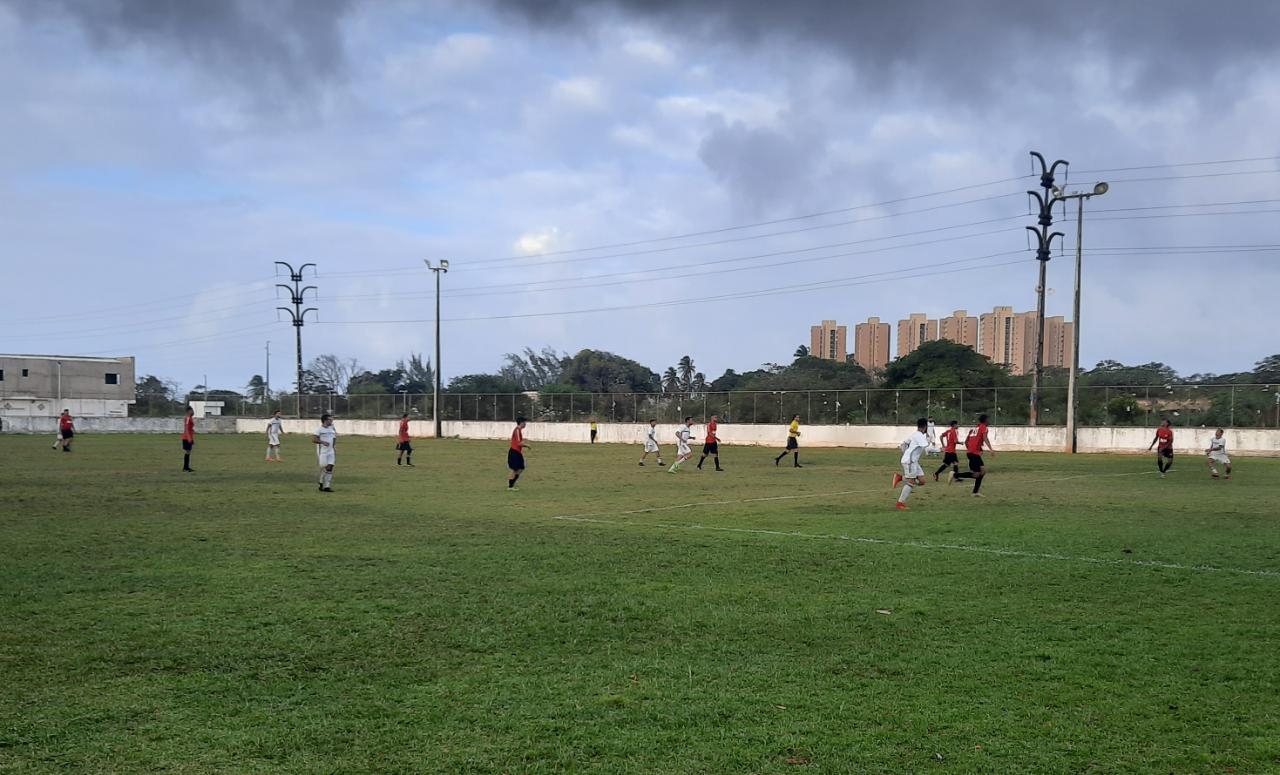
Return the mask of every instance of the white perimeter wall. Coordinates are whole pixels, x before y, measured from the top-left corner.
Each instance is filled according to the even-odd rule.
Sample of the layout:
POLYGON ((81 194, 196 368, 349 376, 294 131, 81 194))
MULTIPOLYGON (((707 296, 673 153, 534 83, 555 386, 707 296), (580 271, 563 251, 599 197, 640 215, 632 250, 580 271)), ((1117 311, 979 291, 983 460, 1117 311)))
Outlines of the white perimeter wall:
MULTIPOLYGON (((915 429, 907 426, 801 426, 801 447, 894 448, 915 429)), ((1077 433, 1079 452, 1144 453, 1154 436, 1154 428, 1083 428, 1077 433)), ((1066 446, 1066 432, 1060 427, 992 427, 991 440, 997 450, 1062 452, 1066 446)), ((719 424, 717 433, 726 446, 766 446, 783 448, 788 430, 783 425, 719 424)), ((1270 429, 1225 431, 1230 453, 1258 455, 1280 455, 1280 431, 1270 429)), ((515 424, 507 421, 447 421, 442 424, 444 437, 507 440, 515 424)), ((529 423, 526 427, 526 439, 533 441, 589 443, 588 423, 529 423)), ((398 432, 397 420, 338 420, 334 423, 340 435, 393 437, 398 432)), ((599 424, 598 443, 641 445, 648 428, 648 424, 599 424)), ((1176 451, 1183 454, 1200 454, 1206 449, 1214 428, 1174 428, 1176 451)), ((318 420, 283 420, 286 434, 311 434, 318 425, 318 420)), ((235 419, 236 432, 265 434, 266 419, 235 419)), ((674 447, 677 424, 658 424, 658 441, 664 447, 674 447)), ((432 437, 431 421, 410 421, 410 433, 415 439, 432 437)), ((700 445, 706 426, 694 424, 695 439, 700 445)))

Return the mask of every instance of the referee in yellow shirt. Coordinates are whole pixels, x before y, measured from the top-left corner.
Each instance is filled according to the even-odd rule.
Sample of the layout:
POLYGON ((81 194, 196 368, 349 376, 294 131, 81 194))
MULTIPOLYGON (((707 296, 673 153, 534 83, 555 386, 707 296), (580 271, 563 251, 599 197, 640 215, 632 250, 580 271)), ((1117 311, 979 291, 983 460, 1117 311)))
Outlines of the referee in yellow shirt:
POLYGON ((779 466, 781 459, 786 457, 788 453, 793 453, 794 467, 798 468, 802 467, 798 461, 798 438, 801 433, 799 429, 800 423, 800 415, 796 413, 793 417, 789 427, 786 447, 782 453, 775 458, 775 466, 779 466))

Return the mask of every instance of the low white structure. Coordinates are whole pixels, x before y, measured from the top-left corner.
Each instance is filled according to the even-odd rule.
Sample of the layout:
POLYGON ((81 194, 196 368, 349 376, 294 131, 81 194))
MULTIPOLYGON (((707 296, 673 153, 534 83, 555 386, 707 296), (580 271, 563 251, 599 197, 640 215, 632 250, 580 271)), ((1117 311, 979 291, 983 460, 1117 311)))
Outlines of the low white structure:
POLYGON ((98 357, 30 355, 0 355, 0 418, 55 417, 67 408, 74 417, 127 417, 129 405, 135 402, 135 362, 133 357, 104 358, 98 357))
MULTIPOLYGON (((915 429, 907 426, 861 426, 801 425, 801 448, 839 447, 893 449, 915 429)), ((1154 428, 1082 428, 1078 433, 1078 450, 1083 453, 1145 453, 1154 435, 1154 428)), ((992 426, 991 440, 997 450, 1063 452, 1067 433, 1060 427, 992 426)), ((724 446, 749 446, 784 447, 787 433, 786 425, 719 424, 717 432, 724 446)), ((1226 431, 1229 453, 1247 455, 1280 455, 1280 429, 1230 429, 1226 431)), ((532 442, 590 443, 589 423, 528 423, 524 436, 532 442)), ((446 421, 442 424, 444 437, 503 440, 509 438, 515 423, 507 421, 446 421)), ((395 437, 398 430, 398 420, 338 420, 334 421, 340 435, 395 437)), ((639 448, 648 429, 648 423, 626 424, 600 423, 597 443, 631 444, 639 448)), ((1175 450, 1182 454, 1202 454, 1216 428, 1175 428, 1175 450)), ((284 419, 286 434, 310 434, 318 424, 317 420, 284 419)), ((266 419, 236 419, 236 431, 243 433, 264 433, 266 419)), ((428 421, 410 421, 410 434, 417 438, 431 438, 433 425, 428 421)), ((677 424, 658 424, 659 444, 674 445, 677 424)), ((705 425, 695 424, 695 443, 700 443, 705 425)))

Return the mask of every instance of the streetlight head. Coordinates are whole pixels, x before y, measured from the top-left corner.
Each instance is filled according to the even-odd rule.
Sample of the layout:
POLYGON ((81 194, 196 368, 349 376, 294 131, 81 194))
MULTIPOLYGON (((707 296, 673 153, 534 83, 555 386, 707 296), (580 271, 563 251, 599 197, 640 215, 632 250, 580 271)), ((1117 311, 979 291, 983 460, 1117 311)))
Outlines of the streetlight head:
MULTIPOLYGON (((442 270, 447 271, 449 267, 449 261, 446 259, 442 259, 440 262, 440 266, 442 270)), ((1105 184, 1100 184, 1104 187, 1105 192, 1105 184)))
POLYGON ((1102 195, 1107 193, 1109 189, 1108 183, 1104 182, 1099 182, 1094 185, 1093 194, 1096 195, 1102 195))
POLYGON ((1061 198, 1063 194, 1063 190, 1061 186, 1054 185, 1051 190, 1052 196, 1055 198, 1061 198))

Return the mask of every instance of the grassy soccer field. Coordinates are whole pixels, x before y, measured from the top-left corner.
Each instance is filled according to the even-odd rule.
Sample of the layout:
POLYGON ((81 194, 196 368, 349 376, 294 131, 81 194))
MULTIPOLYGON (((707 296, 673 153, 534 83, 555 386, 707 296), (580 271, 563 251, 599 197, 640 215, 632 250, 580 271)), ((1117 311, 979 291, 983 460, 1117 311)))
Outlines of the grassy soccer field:
POLYGON ((186 476, 176 438, 82 436, 71 455, 50 451, 48 438, 0 436, 0 772, 861 773, 1280 772, 1280 461, 1240 458, 1232 481, 1210 481, 1201 459, 1183 456, 1163 481, 1148 457, 997 454, 980 500, 961 484, 917 490, 906 514, 893 511, 894 451, 805 450, 802 469, 773 466, 769 449, 724 448, 725 472, 638 468, 639 447, 533 444, 519 492, 505 490, 505 442, 420 441, 414 469, 396 468, 391 439, 342 438, 332 495, 316 492, 312 449, 300 436, 285 437, 284 464, 264 464, 261 437, 202 437, 186 476))

